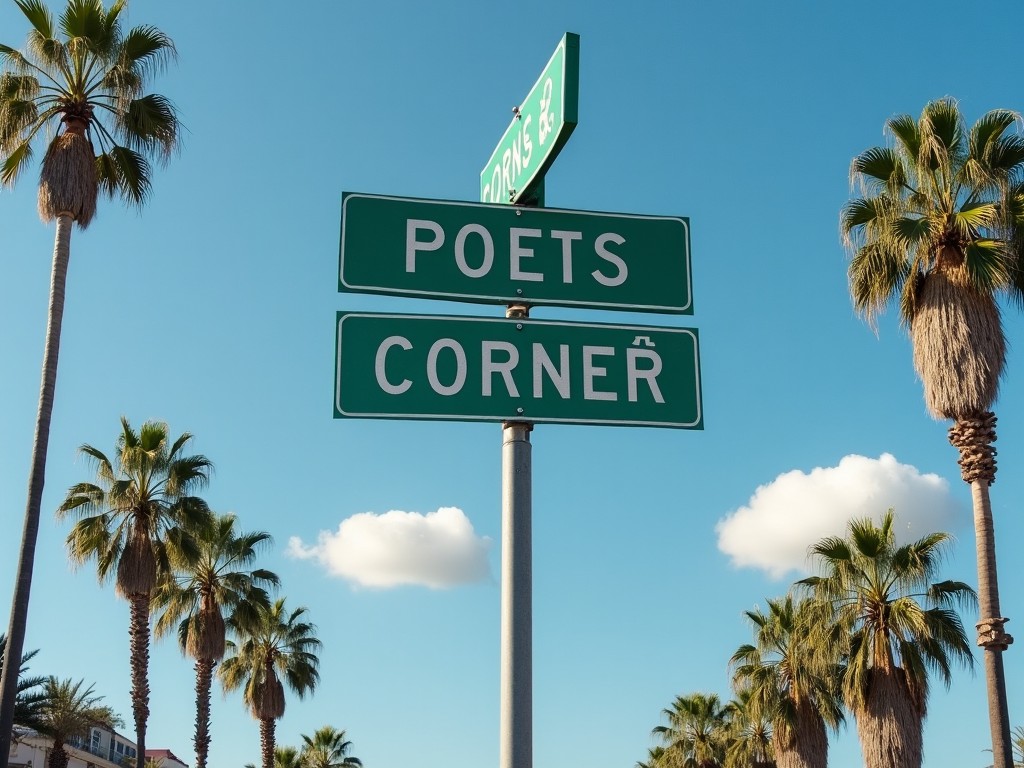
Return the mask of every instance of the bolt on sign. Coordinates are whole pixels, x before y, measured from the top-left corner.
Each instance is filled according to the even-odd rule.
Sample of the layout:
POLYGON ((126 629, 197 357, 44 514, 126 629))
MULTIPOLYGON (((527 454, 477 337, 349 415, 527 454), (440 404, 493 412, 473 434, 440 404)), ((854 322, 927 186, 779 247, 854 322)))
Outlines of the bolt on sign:
POLYGON ((579 34, 565 33, 540 76, 521 105, 514 109, 514 117, 480 174, 481 202, 506 204, 522 202, 532 194, 577 124, 579 84, 579 34))
POLYGON ((500 304, 516 302, 692 315, 689 220, 679 217, 602 213, 343 193, 342 202, 339 290, 500 304))
POLYGON ((697 331, 693 329, 465 316, 401 315, 338 312, 334 417, 461 420, 498 422, 516 420, 543 423, 593 424, 703 429, 697 331))

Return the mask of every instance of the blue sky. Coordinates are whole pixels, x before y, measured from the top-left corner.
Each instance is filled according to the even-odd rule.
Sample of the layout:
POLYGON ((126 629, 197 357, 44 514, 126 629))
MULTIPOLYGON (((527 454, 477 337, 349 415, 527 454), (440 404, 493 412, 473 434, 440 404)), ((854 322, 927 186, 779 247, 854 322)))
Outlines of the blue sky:
MULTIPOLYGON (((84 442, 112 451, 120 417, 164 420, 217 465, 206 496, 215 510, 237 512, 243 527, 274 534, 263 564, 279 573, 289 605, 306 605, 323 641, 320 688, 309 700, 289 699, 278 742, 292 745, 324 723, 345 729, 368 768, 479 766, 498 761, 501 430, 496 424, 332 419, 335 314, 338 310, 498 316, 500 307, 336 292, 342 191, 475 201, 482 166, 564 32, 580 34, 580 123, 546 178, 549 207, 690 217, 695 314, 689 317, 549 308, 534 309, 533 318, 695 327, 700 331, 704 430, 542 425, 533 432, 534 760, 537 767, 627 768, 645 757, 661 712, 678 695, 700 690, 729 696, 727 659, 751 635, 741 613, 785 592, 803 565, 806 546, 850 517, 895 508, 907 536, 945 529, 957 537, 943 571, 948 578, 976 581, 969 502, 944 425, 927 417, 905 334, 889 312, 874 334, 851 310, 838 227, 852 156, 883 141, 884 120, 944 96, 956 97, 969 121, 994 108, 1021 109, 1018 68, 1004 57, 1018 47, 1024 8, 986 3, 973 13, 952 2, 776 3, 315 1, 292 13, 284 6, 235 0, 198 4, 133 0, 129 20, 159 26, 176 41, 180 60, 153 84, 177 104, 187 129, 182 153, 156 175, 152 201, 142 214, 105 201, 87 232, 74 231, 59 375, 26 648, 40 648, 32 671, 86 679, 129 721, 128 607, 86 567, 74 572, 62 549, 68 526, 51 517, 69 485, 91 476, 75 449, 84 442), (384 537, 401 559, 369 562, 364 555, 384 537)), ((34 168, 13 191, 0 192, 0 464, 0 597, 11 593, 39 384, 53 229, 37 220, 34 168)), ((1011 347, 999 403, 999 475, 992 489, 1004 616, 1024 620, 1024 584, 1014 555, 1024 530, 1016 505, 1024 493, 1024 412, 1014 396, 1024 378, 1021 313, 1008 305, 1003 319, 1011 347)), ((924 737, 929 768, 987 765, 988 726, 980 654, 975 673, 957 671, 952 689, 934 688, 924 737)), ((193 674, 172 641, 152 649, 149 747, 165 747, 192 763, 193 674)), ((258 728, 237 697, 214 694, 211 766, 258 761, 258 728)), ((1005 654, 1011 722, 1024 725, 1019 647, 1005 654)), ((831 766, 850 768, 862 764, 852 721, 833 741, 831 766)), ((20 47, 27 29, 13 2, 0 2, 0 41, 20 47)))

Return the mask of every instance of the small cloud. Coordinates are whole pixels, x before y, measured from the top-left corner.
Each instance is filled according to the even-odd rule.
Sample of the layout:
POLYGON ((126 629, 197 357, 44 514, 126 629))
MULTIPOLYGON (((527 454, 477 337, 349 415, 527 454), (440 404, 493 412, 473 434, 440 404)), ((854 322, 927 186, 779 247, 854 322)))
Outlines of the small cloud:
POLYGON ((716 525, 719 549, 730 557, 734 566, 760 568, 777 580, 791 571, 808 573, 808 548, 825 536, 844 535, 849 519, 867 517, 880 519, 887 509, 893 508, 897 516, 896 540, 905 543, 935 531, 948 531, 962 524, 964 509, 951 497, 947 480, 935 474, 922 474, 913 466, 899 463, 890 453, 875 459, 854 455, 845 456, 836 467, 816 468, 807 473, 793 470, 758 488, 746 505, 729 514, 716 525))
POLYGON ((441 507, 437 511, 425 514, 395 510, 380 514, 369 512, 356 514, 342 521, 335 532, 321 531, 316 544, 307 546, 297 537, 290 537, 286 554, 294 558, 316 560, 332 574, 363 587, 387 588, 405 585, 419 585, 439 589, 490 580, 488 554, 492 542, 490 538, 476 536, 471 522, 458 507, 441 507))

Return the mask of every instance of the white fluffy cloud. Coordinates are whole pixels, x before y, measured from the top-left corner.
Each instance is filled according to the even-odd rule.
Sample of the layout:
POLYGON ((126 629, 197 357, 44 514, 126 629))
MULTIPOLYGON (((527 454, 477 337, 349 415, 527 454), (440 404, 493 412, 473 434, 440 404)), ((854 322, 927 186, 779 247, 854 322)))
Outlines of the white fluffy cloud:
POLYGON ((492 543, 490 538, 476 536, 471 522, 458 507, 443 507, 434 512, 424 514, 394 510, 379 514, 369 512, 356 514, 342 521, 335 532, 321 531, 316 544, 307 546, 297 537, 290 537, 287 554, 295 558, 316 560, 331 573, 361 587, 386 588, 404 585, 421 585, 436 589, 489 580, 488 552, 492 543))
POLYGON ((906 542, 936 531, 952 531, 963 523, 965 511, 951 496, 947 481, 935 474, 922 474, 915 467, 900 463, 889 453, 875 459, 854 455, 845 456, 836 467, 816 468, 807 473, 793 470, 758 488, 746 505, 729 514, 716 525, 719 549, 730 557, 734 566, 761 568, 778 580, 791 571, 808 572, 808 547, 826 536, 844 534, 849 519, 865 517, 880 518, 889 507, 895 509, 897 541, 906 542))

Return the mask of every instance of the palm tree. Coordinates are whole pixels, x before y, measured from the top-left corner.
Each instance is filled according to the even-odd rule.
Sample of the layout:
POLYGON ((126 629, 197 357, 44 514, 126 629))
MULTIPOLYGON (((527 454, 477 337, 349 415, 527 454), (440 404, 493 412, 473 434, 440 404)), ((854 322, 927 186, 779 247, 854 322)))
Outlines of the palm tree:
POLYGON ((772 744, 775 758, 780 768, 826 768, 828 760, 828 728, 836 729, 843 720, 839 683, 839 663, 830 649, 807 641, 813 620, 811 603, 804 601, 795 601, 791 595, 781 599, 768 600, 768 612, 749 611, 745 614, 755 630, 755 643, 742 645, 734 654, 730 662, 734 670, 733 684, 737 691, 747 694, 772 725, 772 744))
POLYGON ((923 384, 927 409, 936 419, 953 420, 948 439, 958 449, 963 480, 971 485, 977 547, 980 606, 977 641, 984 649, 989 712, 996 768, 1011 767, 1010 734, 1002 654, 1013 640, 1005 631, 999 603, 993 522, 988 487, 995 481, 995 415, 991 411, 1004 367, 1006 346, 996 296, 1005 288, 1022 295, 1021 239, 1022 181, 1024 174, 1024 138, 1012 130, 1020 116, 1009 110, 990 110, 968 130, 956 102, 948 98, 928 103, 917 121, 908 115, 893 116, 886 125, 894 146, 868 149, 852 161, 851 176, 865 196, 848 201, 841 212, 841 231, 852 256, 849 268, 850 288, 856 310, 871 322, 898 295, 901 322, 910 329, 915 368, 923 384))
POLYGON ((265 587, 276 587, 280 581, 272 571, 251 568, 261 546, 273 540, 267 532, 237 533, 234 514, 212 517, 208 525, 193 532, 199 552, 197 559, 184 559, 178 551, 170 553, 173 570, 159 585, 153 599, 153 607, 161 612, 153 630, 157 638, 163 637, 177 627, 179 643, 183 651, 195 659, 196 679, 196 729, 194 739, 197 768, 205 768, 210 740, 210 700, 212 676, 215 665, 224 656, 226 648, 225 614, 255 612, 257 603, 266 606, 270 603, 265 587))
POLYGON ((969 668, 973 662, 970 645, 954 606, 974 603, 974 592, 966 583, 950 581, 933 582, 950 535, 943 533, 931 533, 909 544, 897 546, 894 540, 894 513, 889 509, 877 526, 870 518, 850 521, 847 538, 826 537, 810 549, 823 575, 809 577, 797 583, 811 591, 820 608, 827 610, 833 622, 820 624, 818 632, 809 639, 812 644, 833 643, 847 655, 842 684, 844 701, 855 717, 866 768, 920 768, 922 761, 922 725, 926 712, 929 673, 936 673, 948 688, 951 681, 951 662, 958 661, 969 668))
POLYGON ((94 695, 93 686, 84 689, 84 681, 75 682, 70 679, 60 680, 51 676, 45 683, 46 697, 40 731, 51 737, 53 741, 48 760, 48 768, 68 768, 69 756, 64 747, 69 738, 86 736, 91 725, 99 724, 111 729, 120 726, 121 720, 109 706, 98 704, 103 697, 94 695))
POLYGON ((655 727, 651 733, 663 741, 664 751, 657 762, 665 768, 720 768, 724 766, 729 743, 727 711, 716 694, 693 693, 688 696, 677 696, 671 707, 661 711, 669 724, 655 727))
POLYGON ((637 761, 635 768, 657 768, 664 765, 664 748, 660 746, 656 746, 648 749, 648 757, 646 761, 637 761))
POLYGON ((737 697, 726 705, 730 742, 726 752, 726 768, 776 768, 777 764, 774 758, 772 722, 768 714, 754 696, 749 688, 738 690, 737 697))
POLYGON ((344 730, 338 730, 329 725, 325 725, 315 731, 313 737, 302 735, 303 744, 302 751, 302 765, 306 768, 360 768, 363 764, 358 758, 347 755, 352 743, 346 740, 344 730))
MULTIPOLYGON (((99 0, 71 0, 57 22, 40 0, 14 0, 31 27, 25 52, 0 43, 0 184, 11 187, 33 159, 33 143, 43 135, 54 135, 43 157, 38 195, 38 209, 44 221, 56 221, 47 328, 25 516, 8 635, 13 657, 21 657, 25 635, 57 370, 72 222, 84 230, 92 220, 100 191, 142 207, 151 190, 151 169, 148 158, 168 159, 178 145, 178 120, 175 109, 164 96, 143 94, 149 76, 176 53, 172 41, 152 25, 123 30, 120 17, 127 0, 117 0, 106 10, 99 0)), ((17 677, 12 673, 0 679, 0 755, 8 755, 17 677)))
MULTIPOLYGON (((42 707, 46 700, 45 686, 47 678, 40 676, 30 676, 26 674, 29 661, 38 653, 37 649, 22 654, 18 678, 14 711, 14 724, 36 730, 41 727, 42 707)), ((4 665, 6 645, 6 635, 0 632, 0 672, 4 665)))
POLYGON ((72 513, 80 517, 67 536, 68 555, 76 565, 94 558, 101 583, 115 574, 116 592, 130 602, 131 693, 137 745, 137 768, 144 768, 146 727, 149 711, 149 687, 148 680, 151 597, 162 576, 170 572, 170 558, 195 559, 198 555, 191 533, 208 524, 210 513, 204 501, 190 494, 206 485, 212 465, 204 456, 182 454, 193 436, 185 432, 171 444, 167 424, 153 421, 145 422, 137 433, 123 417, 113 462, 97 448, 84 444, 79 451, 95 465, 97 482, 72 485, 56 513, 62 518, 72 513))
POLYGON ((318 654, 321 644, 315 635, 316 627, 305 620, 306 608, 301 606, 290 613, 286 612, 284 599, 280 598, 268 607, 258 607, 254 615, 238 614, 229 620, 229 627, 239 642, 228 641, 228 655, 217 671, 226 692, 243 688, 243 698, 251 713, 260 722, 262 768, 273 768, 276 720, 283 716, 285 709, 285 691, 282 677, 293 692, 301 698, 313 691, 319 680, 318 654))
MULTIPOLYGON (((303 768, 303 764, 301 754, 297 748, 290 746, 275 747, 273 768, 303 768)), ((257 768, 253 763, 247 763, 244 768, 257 768)))

